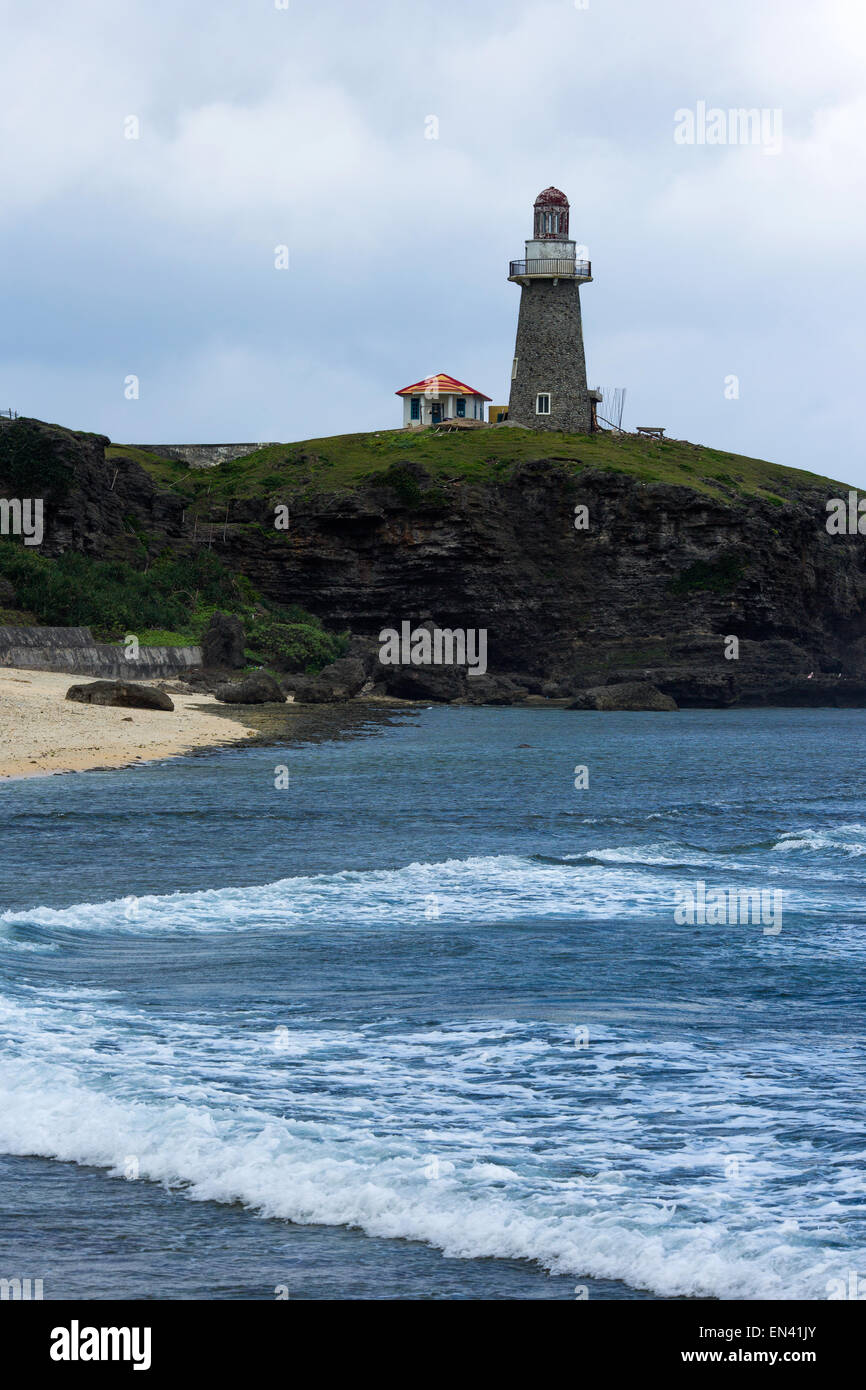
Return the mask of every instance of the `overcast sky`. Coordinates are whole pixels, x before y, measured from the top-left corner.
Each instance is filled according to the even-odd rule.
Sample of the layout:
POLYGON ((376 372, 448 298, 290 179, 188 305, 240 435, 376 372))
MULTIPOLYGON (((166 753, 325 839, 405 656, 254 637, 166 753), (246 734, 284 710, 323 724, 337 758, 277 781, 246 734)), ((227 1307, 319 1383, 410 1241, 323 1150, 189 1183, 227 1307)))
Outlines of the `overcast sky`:
POLYGON ((434 371, 447 372, 506 402, 520 290, 506 280, 508 259, 521 256, 537 192, 555 183, 571 200, 572 237, 589 248, 595 281, 581 290, 590 385, 627 387, 624 425, 663 424, 669 434, 866 483, 864 432, 864 277, 866 4, 853 0, 470 0, 259 0, 0 0, 0 408, 106 433, 120 443, 288 440, 396 426, 402 417, 394 391, 434 371), (723 143, 701 142, 700 105, 766 111, 765 139, 743 144, 728 120, 723 143), (684 111, 695 113, 694 143, 688 144, 684 111), (279 246, 288 247, 289 269, 275 267, 279 246), (127 399, 129 376, 139 378, 139 399, 127 399))

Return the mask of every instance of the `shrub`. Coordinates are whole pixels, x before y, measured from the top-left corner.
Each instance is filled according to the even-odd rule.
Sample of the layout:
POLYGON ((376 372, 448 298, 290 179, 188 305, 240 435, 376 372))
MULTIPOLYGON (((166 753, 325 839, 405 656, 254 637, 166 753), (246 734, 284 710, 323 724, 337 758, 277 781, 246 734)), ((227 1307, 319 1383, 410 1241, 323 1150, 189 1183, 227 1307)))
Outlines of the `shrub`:
POLYGON ((32 497, 49 493, 58 499, 64 497, 69 490, 74 470, 59 457, 57 437, 28 419, 20 419, 0 429, 0 479, 11 495, 32 497))
POLYGON ((282 621, 271 616, 260 618, 252 623, 247 633, 249 645, 265 655, 276 667, 287 671, 315 673, 338 658, 346 648, 346 638, 325 631, 312 615, 304 614, 305 621, 282 621))
POLYGON ((743 562, 737 555, 731 553, 712 561, 697 561, 682 572, 670 587, 673 593, 685 593, 697 591, 708 591, 720 593, 727 593, 733 591, 743 572, 743 562))
POLYGON ((423 496, 422 491, 417 479, 411 470, 403 465, 396 463, 386 470, 369 475, 368 480, 371 484, 381 487, 387 487, 394 491, 400 499, 406 506, 413 507, 420 504, 423 496))
POLYGON ((204 599, 215 605, 238 606, 233 578, 208 551, 190 558, 163 554, 146 571, 119 560, 97 560, 74 551, 54 558, 34 554, 32 549, 8 541, 0 543, 0 572, 12 582, 20 606, 35 613, 40 623, 62 626, 88 626, 108 638, 151 629, 187 629, 192 613, 204 599))
POLYGON ((297 605, 266 604, 246 576, 231 574, 208 549, 187 557, 165 552, 145 570, 121 560, 97 560, 73 551, 52 559, 14 541, 0 541, 0 574, 12 582, 17 610, 26 610, 34 621, 51 626, 89 626, 97 637, 112 641, 134 632, 144 645, 184 645, 198 643, 216 610, 235 613, 243 623, 250 648, 268 663, 284 670, 316 672, 343 654, 348 638, 326 631, 319 620, 297 605))

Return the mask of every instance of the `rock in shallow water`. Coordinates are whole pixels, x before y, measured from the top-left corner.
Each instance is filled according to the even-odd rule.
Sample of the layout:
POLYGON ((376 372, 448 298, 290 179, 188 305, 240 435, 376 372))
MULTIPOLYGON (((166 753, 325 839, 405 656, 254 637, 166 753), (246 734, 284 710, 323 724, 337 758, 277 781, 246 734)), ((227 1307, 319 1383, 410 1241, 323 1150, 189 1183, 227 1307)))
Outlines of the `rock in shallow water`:
POLYGON ((628 682, 605 686, 595 687, 582 691, 570 705, 570 709, 616 711, 674 711, 679 708, 674 700, 649 683, 641 682, 628 682))

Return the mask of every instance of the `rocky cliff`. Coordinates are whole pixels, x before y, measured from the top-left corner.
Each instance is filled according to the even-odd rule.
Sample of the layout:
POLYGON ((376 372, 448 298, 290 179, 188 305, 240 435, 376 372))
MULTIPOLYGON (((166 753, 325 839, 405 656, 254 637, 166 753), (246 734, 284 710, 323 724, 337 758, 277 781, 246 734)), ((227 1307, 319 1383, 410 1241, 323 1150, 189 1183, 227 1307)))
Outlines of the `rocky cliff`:
POLYGON ((158 485, 139 464, 129 459, 118 465, 104 456, 111 440, 101 435, 74 431, 24 418, 0 424, 0 498, 40 498, 44 504, 45 534, 39 552, 52 557, 71 549, 102 557, 129 558, 136 554, 135 530, 148 529, 170 541, 180 538, 184 501, 176 492, 158 485))
MULTIPOLYGON (((283 464, 233 464, 222 485, 143 467, 131 450, 113 449, 106 459, 104 439, 21 422, 37 432, 42 450, 66 469, 55 500, 47 499, 45 552, 52 555, 70 546, 101 556, 129 553, 131 527, 141 545, 187 551, 205 535, 214 552, 270 599, 307 608, 332 629, 350 631, 372 677, 388 692, 408 697, 512 700, 533 696, 570 698, 583 688, 647 681, 682 705, 781 704, 866 704, 866 536, 827 534, 827 499, 848 494, 843 484, 762 463, 760 476, 734 459, 727 472, 706 473, 702 451, 687 445, 689 464, 664 451, 615 455, 608 451, 599 467, 585 438, 563 459, 558 435, 519 441, 523 457, 503 461, 503 446, 488 466, 459 467, 464 440, 448 441, 440 464, 431 438, 422 460, 399 432, 386 439, 391 467, 381 470, 382 436, 369 436, 369 468, 335 485, 310 451, 287 452, 283 464), (489 675, 472 680, 452 669, 372 666, 368 658, 381 628, 431 621, 444 628, 487 629, 489 675), (288 530, 274 526, 278 506, 288 507, 288 530)), ((0 435, 0 497, 8 493, 0 435)))

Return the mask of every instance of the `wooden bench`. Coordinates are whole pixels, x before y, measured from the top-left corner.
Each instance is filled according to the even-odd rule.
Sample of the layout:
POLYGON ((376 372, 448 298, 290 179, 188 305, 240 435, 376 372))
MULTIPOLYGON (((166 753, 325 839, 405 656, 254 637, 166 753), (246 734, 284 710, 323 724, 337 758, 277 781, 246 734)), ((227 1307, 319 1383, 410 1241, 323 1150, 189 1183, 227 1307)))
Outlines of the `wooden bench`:
POLYGON ((659 439, 663 438, 665 432, 664 427, 636 427, 636 434, 659 439))

